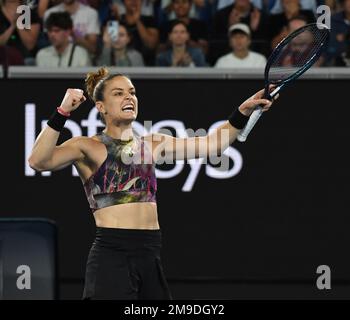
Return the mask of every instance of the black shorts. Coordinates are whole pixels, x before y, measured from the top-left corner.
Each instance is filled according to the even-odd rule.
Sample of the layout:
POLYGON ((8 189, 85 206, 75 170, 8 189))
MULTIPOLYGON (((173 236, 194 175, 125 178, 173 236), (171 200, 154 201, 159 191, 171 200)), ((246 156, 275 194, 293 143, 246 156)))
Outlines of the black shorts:
POLYGON ((153 299, 171 299, 171 295, 162 268, 160 256, 161 242, 161 230, 148 230, 103 228, 97 227, 96 232, 96 237, 89 254, 87 263, 83 299, 112 299, 116 300, 153 299))

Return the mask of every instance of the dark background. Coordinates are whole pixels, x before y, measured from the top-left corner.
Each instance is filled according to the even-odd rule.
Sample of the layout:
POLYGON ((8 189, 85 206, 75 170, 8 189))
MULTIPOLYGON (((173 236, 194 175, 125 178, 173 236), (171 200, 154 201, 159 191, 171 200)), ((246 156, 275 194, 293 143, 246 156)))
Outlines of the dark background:
MULTIPOLYGON (((348 121, 350 114, 348 103, 349 80, 301 80, 284 92, 269 113, 265 113, 244 145, 236 141, 233 145, 243 156, 243 167, 240 173, 232 178, 219 180, 207 177, 204 165, 191 192, 181 192, 190 170, 187 164, 179 175, 171 179, 158 179, 158 212, 163 235, 163 264, 174 298, 276 299, 281 298, 301 299, 312 298, 350 298, 350 276, 349 157, 348 149, 350 135, 348 121), (332 272, 332 289, 320 291, 316 286, 316 270, 319 265, 328 265, 332 272)), ((81 299, 85 263, 94 234, 94 223, 80 179, 71 175, 71 168, 55 172, 49 177, 24 177, 24 107, 26 103, 35 103, 37 134, 42 120, 47 118, 60 103, 68 87, 83 88, 82 80, 11 79, 0 81, 2 128, 2 206, 0 217, 45 217, 56 221, 58 229, 60 296, 64 299, 81 299)), ((217 121, 227 119, 233 108, 263 86, 262 80, 148 80, 134 80, 139 101, 139 121, 173 119, 183 121, 187 128, 207 128, 217 121)), ((86 117, 93 105, 85 102, 71 117, 79 123, 86 117)), ((63 139, 69 138, 65 132, 63 139)))

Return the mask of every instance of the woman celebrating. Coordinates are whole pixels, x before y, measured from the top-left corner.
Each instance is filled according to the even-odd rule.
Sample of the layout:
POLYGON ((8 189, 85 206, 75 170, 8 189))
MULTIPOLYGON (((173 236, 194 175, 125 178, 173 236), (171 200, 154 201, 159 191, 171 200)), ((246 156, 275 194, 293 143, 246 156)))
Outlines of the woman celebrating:
POLYGON ((157 217, 155 164, 164 157, 181 160, 220 154, 235 140, 239 131, 243 128, 255 106, 259 104, 264 106, 264 111, 268 110, 272 102, 263 98, 263 89, 240 105, 232 114, 226 122, 207 136, 193 137, 182 139, 158 133, 140 137, 132 131, 132 124, 138 113, 138 102, 135 89, 130 79, 121 74, 109 75, 107 69, 101 68, 96 72, 88 73, 86 80, 87 92, 95 104, 106 126, 102 132, 92 137, 74 137, 56 147, 60 132, 71 113, 86 99, 80 89, 68 89, 61 104, 53 114, 35 142, 29 161, 30 166, 37 171, 57 170, 73 164, 79 173, 96 222, 96 238, 92 246, 87 263, 84 293, 84 299, 170 299, 171 297, 164 275, 160 259, 161 235, 157 217))

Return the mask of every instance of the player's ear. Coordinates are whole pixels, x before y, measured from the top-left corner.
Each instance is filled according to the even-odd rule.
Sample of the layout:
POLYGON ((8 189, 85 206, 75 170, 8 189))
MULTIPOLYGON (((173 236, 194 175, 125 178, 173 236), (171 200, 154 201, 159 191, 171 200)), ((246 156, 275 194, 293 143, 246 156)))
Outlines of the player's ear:
POLYGON ((95 105, 98 110, 100 113, 105 114, 106 112, 105 107, 102 101, 97 101, 95 105))

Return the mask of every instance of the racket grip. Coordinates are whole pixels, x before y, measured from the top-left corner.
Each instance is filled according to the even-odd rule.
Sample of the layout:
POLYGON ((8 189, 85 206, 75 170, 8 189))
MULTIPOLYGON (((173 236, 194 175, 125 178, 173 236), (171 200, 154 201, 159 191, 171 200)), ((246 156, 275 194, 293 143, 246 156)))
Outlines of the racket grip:
POLYGON ((257 106, 256 108, 251 115, 247 123, 243 129, 240 132, 237 137, 237 140, 241 142, 245 142, 249 134, 262 114, 262 109, 264 109, 260 106, 257 106))

